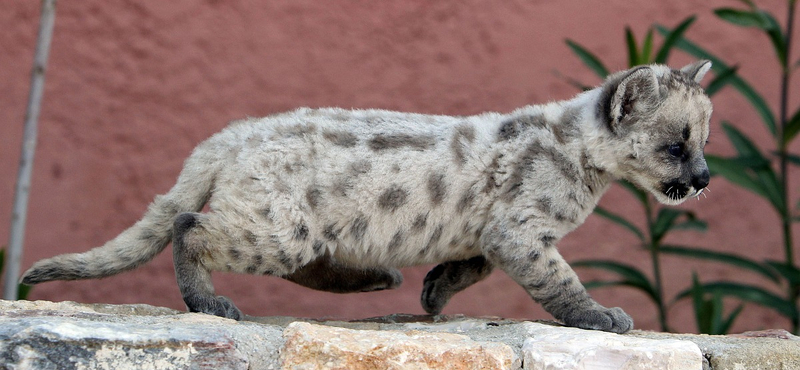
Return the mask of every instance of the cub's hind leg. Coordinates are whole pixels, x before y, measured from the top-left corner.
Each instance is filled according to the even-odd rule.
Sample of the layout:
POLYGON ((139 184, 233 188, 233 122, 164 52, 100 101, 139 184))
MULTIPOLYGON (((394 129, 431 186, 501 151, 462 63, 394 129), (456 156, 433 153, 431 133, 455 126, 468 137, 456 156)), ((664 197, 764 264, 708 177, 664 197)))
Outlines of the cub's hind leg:
POLYGON ((208 252, 211 240, 207 240, 207 232, 201 223, 208 219, 207 215, 196 213, 183 213, 176 218, 173 228, 173 250, 174 264, 178 285, 183 298, 190 312, 200 312, 237 320, 242 319, 242 313, 227 297, 215 295, 210 274, 210 270, 203 261, 208 252))
POLYGON ((329 256, 325 255, 284 277, 287 280, 312 289, 337 293, 365 292, 388 289, 394 289, 400 286, 403 280, 402 274, 397 269, 379 268, 354 268, 341 265, 329 256))
POLYGON ((433 315, 439 314, 452 296, 477 282, 482 280, 488 276, 493 271, 493 265, 482 256, 478 256, 467 260, 447 262, 438 265, 427 274, 423 283, 423 288, 421 296, 421 303, 426 312, 433 315))

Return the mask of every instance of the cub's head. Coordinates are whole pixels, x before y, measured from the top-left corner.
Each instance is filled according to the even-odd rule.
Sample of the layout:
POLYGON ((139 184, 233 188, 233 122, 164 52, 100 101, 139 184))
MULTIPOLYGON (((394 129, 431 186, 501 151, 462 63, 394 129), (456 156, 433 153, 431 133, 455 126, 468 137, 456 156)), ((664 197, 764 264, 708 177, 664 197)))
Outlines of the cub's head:
POLYGON ((698 83, 710 68, 711 61, 699 61, 676 71, 661 65, 642 66, 612 75, 602 87, 598 108, 598 115, 602 122, 603 140, 608 142, 603 154, 607 169, 615 176, 628 180, 640 188, 653 194, 659 202, 673 205, 700 194, 709 183, 709 172, 703 153, 709 134, 709 121, 712 110, 711 102, 698 83))

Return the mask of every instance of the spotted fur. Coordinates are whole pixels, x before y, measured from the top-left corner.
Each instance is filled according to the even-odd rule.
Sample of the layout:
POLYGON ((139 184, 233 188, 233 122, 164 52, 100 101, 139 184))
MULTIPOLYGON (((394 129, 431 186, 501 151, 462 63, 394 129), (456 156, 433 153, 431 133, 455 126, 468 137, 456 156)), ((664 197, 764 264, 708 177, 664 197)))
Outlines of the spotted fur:
POLYGON ((570 326, 619 332, 629 331, 633 321, 619 308, 607 309, 591 299, 573 271, 556 250, 557 241, 584 221, 612 181, 623 178, 654 194, 659 201, 673 205, 700 193, 709 181, 703 153, 712 106, 698 84, 711 64, 704 60, 676 71, 661 65, 643 66, 614 74, 602 85, 566 101, 524 107, 507 114, 491 113, 463 117, 435 116, 375 110, 303 109, 264 118, 239 121, 199 145, 186 162, 176 184, 167 194, 157 197, 141 220, 105 245, 83 253, 58 256, 38 262, 22 276, 23 283, 103 277, 132 269, 150 260, 172 240, 178 285, 189 310, 238 319, 243 315, 228 298, 216 296, 209 275, 214 270, 279 276, 307 287, 336 292, 350 292, 394 288, 402 282, 398 267, 440 262, 425 279, 421 302, 426 311, 437 314, 453 295, 485 277, 496 267, 504 271, 555 317, 570 326), (210 212, 199 213, 207 202, 210 212))

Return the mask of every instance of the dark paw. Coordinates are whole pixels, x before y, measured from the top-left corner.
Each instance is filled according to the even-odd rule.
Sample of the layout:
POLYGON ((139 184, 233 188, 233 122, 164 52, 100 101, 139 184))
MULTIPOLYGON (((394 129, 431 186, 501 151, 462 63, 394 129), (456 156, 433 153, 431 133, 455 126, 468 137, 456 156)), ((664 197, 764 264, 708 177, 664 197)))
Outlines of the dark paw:
POLYGON ((569 326, 585 329, 607 331, 621 334, 633 329, 633 321, 631 317, 625 313, 622 309, 617 307, 613 308, 606 308, 598 306, 592 308, 572 312, 569 316, 563 319, 564 323, 569 326))
POLYGON ((441 294, 437 288, 437 283, 438 279, 444 272, 444 265, 438 265, 426 275, 423 283, 423 287, 421 295, 421 305, 426 312, 432 315, 438 315, 449 300, 449 296, 441 294))
POLYGON ((192 312, 199 312, 236 320, 241 320, 243 316, 240 310, 235 306, 231 300, 223 296, 218 296, 212 298, 204 299, 200 302, 195 302, 195 304, 190 305, 189 310, 192 312))

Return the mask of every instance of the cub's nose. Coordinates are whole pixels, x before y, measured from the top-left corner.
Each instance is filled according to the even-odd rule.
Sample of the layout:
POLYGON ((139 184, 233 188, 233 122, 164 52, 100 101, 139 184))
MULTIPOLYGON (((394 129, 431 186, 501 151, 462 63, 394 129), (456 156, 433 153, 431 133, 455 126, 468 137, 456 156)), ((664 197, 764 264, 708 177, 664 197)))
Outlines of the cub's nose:
POLYGON ((708 186, 710 178, 709 170, 705 169, 699 174, 693 176, 691 182, 693 187, 697 190, 703 189, 708 186))

